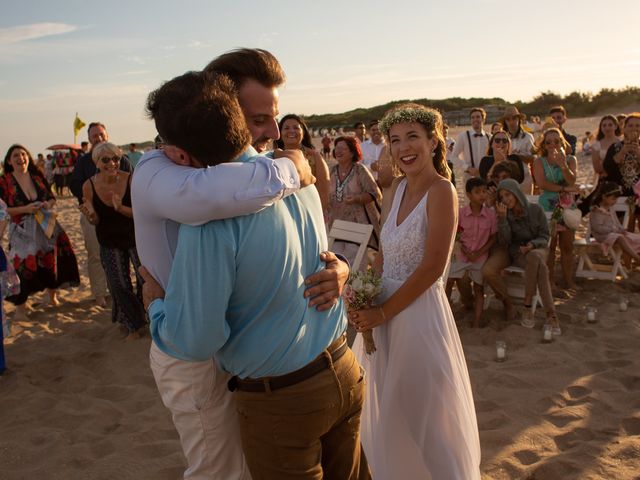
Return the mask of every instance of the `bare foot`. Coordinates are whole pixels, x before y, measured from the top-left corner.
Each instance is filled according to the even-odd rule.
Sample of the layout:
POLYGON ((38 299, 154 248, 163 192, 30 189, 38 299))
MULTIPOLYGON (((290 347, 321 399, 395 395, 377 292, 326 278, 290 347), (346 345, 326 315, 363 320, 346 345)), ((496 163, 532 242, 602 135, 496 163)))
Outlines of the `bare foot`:
POLYGON ((96 296, 94 300, 96 306, 103 308, 106 307, 107 303, 106 302, 106 298, 103 296, 96 296))
POLYGON ((60 305, 61 303, 58 298, 57 293, 56 291, 50 291, 49 294, 49 304, 56 307, 60 305))

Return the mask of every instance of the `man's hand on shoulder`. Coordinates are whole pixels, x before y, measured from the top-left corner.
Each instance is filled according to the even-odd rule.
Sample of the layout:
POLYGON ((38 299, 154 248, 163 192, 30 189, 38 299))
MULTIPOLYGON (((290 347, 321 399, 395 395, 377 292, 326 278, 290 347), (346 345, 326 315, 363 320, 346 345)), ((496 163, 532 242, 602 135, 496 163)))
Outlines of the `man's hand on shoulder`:
POLYGON ((318 311, 324 311, 336 304, 342 293, 344 287, 349 277, 349 268, 348 264, 338 259, 333 252, 322 252, 320 255, 322 260, 326 263, 325 269, 309 276, 305 281, 308 288, 304 292, 305 297, 310 299, 309 306, 316 306, 318 311))
POLYGON ((302 151, 298 150, 286 150, 276 149, 273 153, 273 158, 278 158, 287 157, 294 164, 300 179, 300 187, 302 188, 313 184, 317 181, 312 173, 311 168, 302 151))

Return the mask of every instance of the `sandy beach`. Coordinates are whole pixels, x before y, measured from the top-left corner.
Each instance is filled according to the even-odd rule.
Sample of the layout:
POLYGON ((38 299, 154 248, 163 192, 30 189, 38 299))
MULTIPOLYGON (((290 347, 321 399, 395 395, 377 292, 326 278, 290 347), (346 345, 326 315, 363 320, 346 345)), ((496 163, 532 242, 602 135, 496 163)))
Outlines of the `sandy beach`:
MULTIPOLYGON (((627 280, 613 282, 577 279, 582 289, 574 298, 556 300, 564 334, 551 344, 540 343, 543 312, 537 312, 538 326, 531 331, 513 323, 500 332, 495 324, 503 314, 496 302, 485 312, 492 325, 480 330, 466 327, 465 311, 454 304, 469 369, 477 411, 482 451, 482 478, 548 480, 573 479, 640 480, 640 272, 636 269, 627 280), (508 359, 501 364, 495 361, 495 340, 506 340, 508 359), (597 323, 586 323, 586 305, 598 307, 597 323), (619 312, 620 297, 630 300, 629 311, 619 312)), ((58 218, 70 237, 81 265, 82 285, 77 289, 61 291, 61 307, 48 306, 41 295, 32 298, 30 320, 11 324, 11 336, 4 341, 8 370, 0 379, 0 476, 1 480, 44 479, 108 479, 165 480, 180 478, 185 465, 179 442, 168 411, 162 406, 148 363, 149 337, 125 342, 123 333, 111 321, 109 309, 96 308, 91 300, 85 268, 85 256, 75 199, 65 198, 57 203, 58 218)), ((594 122, 579 124, 576 120, 567 129, 580 137, 594 122)), ((581 181, 589 180, 588 158, 581 159, 581 181)), ((12 306, 4 305, 10 319, 12 306)))

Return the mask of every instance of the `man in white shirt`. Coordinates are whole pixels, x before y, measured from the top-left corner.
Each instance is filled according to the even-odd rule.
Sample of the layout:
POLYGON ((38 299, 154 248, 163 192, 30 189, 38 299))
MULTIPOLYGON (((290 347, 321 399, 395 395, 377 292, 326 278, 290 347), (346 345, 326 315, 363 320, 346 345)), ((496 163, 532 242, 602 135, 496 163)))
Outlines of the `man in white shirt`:
POLYGON ((452 154, 453 160, 460 164, 465 174, 465 180, 471 177, 479 176, 479 165, 482 158, 487 155, 490 136, 483 128, 486 118, 486 114, 485 110, 479 107, 473 107, 470 112, 471 129, 461 133, 458 136, 452 154))
MULTIPOLYGON (((230 163, 206 169, 190 168, 190 159, 177 148, 168 145, 162 150, 154 150, 145 154, 138 164, 132 179, 132 199, 138 252, 142 262, 154 278, 166 289, 177 242, 179 223, 200 225, 212 220, 254 213, 310 182, 308 164, 303 156, 288 152, 300 170, 299 175, 291 161, 283 158, 272 160, 264 157, 252 163, 230 163)), ((169 356, 152 343, 150 354, 151 368, 164 404, 171 412, 188 465, 183 477, 190 480, 213 479, 249 480, 249 475, 242 453, 233 398, 226 385, 227 379, 212 359, 204 362, 188 362, 169 356)), ((253 148, 260 153, 279 135, 276 119, 278 112, 278 86, 284 82, 284 73, 274 56, 264 50, 242 49, 219 56, 205 69, 229 76, 238 88, 238 99, 251 134, 253 148)), ((315 307, 333 303, 348 275, 348 268, 332 254, 325 254, 324 261, 331 261, 331 269, 318 272, 304 282, 311 286, 306 293, 315 307)))
POLYGON ((518 156, 522 161, 524 168, 524 181, 519 185, 522 192, 529 195, 532 193, 533 185, 533 181, 531 173, 531 166, 535 158, 533 154, 534 144, 534 138, 532 134, 525 131, 522 124, 526 116, 518 111, 517 107, 513 106, 508 106, 505 111, 501 121, 511 140, 511 153, 518 156))
POLYGON ((364 123, 362 122, 356 122, 354 125, 354 133, 356 138, 357 138, 361 145, 367 140, 366 135, 366 127, 364 123))
POLYGON ((369 139, 361 143, 361 148, 363 155, 363 164, 372 171, 374 178, 377 178, 378 165, 377 165, 381 152, 385 145, 384 139, 378 125, 379 121, 378 120, 374 120, 369 123, 369 139))

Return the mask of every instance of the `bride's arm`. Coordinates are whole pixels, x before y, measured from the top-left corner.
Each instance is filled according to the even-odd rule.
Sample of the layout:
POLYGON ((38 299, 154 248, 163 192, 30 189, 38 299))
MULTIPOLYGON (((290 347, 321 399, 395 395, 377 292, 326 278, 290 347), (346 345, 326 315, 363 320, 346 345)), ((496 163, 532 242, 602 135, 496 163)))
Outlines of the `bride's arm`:
POLYGON ((403 284, 381 307, 355 312, 351 318, 358 331, 364 331, 375 327, 387 321, 409 306, 417 297, 429 288, 444 273, 449 254, 449 250, 457 223, 457 196, 449 181, 437 181, 431 188, 426 208, 426 212, 428 220, 428 230, 422 262, 403 284))

